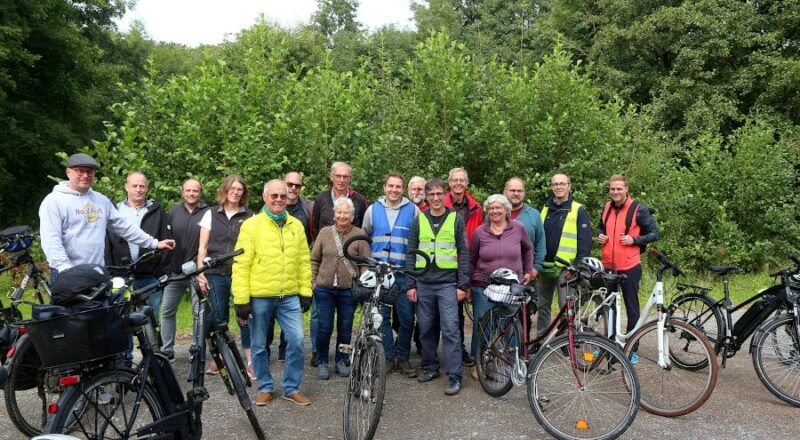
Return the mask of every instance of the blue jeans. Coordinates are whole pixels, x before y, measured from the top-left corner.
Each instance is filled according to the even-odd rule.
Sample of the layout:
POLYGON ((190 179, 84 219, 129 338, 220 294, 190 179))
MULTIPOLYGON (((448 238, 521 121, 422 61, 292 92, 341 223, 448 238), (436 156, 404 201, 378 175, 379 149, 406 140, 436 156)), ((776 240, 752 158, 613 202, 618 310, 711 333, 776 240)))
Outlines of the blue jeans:
POLYGON ((383 336, 383 342, 386 359, 391 359, 396 357, 402 360, 408 360, 410 356, 410 347, 414 325, 414 305, 408 301, 405 293, 406 289, 406 280, 404 275, 395 274, 396 279, 395 282, 399 286, 401 293, 394 306, 397 312, 400 323, 397 339, 396 347, 395 347, 393 331, 390 322, 391 314, 391 308, 387 306, 383 306, 381 312, 383 316, 383 322, 382 326, 383 336))
MULTIPOLYGON (((311 353, 317 353, 316 341, 318 330, 319 314, 316 299, 312 298, 312 302, 310 322, 310 337, 311 353)), ((268 327, 267 332, 267 350, 269 353, 274 337, 275 323, 273 318, 273 320, 268 327)), ((286 342, 285 338, 281 332, 279 339, 279 352, 285 359, 286 342)))
MULTIPOLYGON (((231 276, 214 274, 207 274, 206 276, 211 288, 208 296, 211 301, 211 305, 217 322, 228 324, 230 319, 231 276)), ((236 319, 240 329, 242 348, 247 349, 251 348, 251 335, 248 323, 242 324, 236 319)))
POLYGON ((458 307, 456 285, 455 283, 436 284, 428 284, 417 281, 417 298, 416 311, 419 324, 422 349, 422 363, 428 370, 439 370, 438 354, 439 328, 441 329, 445 370, 446 374, 461 378, 462 372, 461 339, 459 329, 458 307))
POLYGON ((299 392, 304 366, 304 339, 302 317, 299 298, 296 294, 288 297, 276 298, 251 298, 251 314, 250 325, 252 329, 252 361, 258 383, 258 392, 272 392, 274 388, 274 381, 269 368, 269 356, 266 350, 266 344, 267 326, 274 316, 286 337, 287 347, 284 369, 281 384, 283 395, 289 396, 299 392))
POLYGON ((471 354, 474 358, 476 355, 476 349, 478 337, 478 322, 481 317, 492 308, 492 304, 484 294, 485 287, 471 287, 473 311, 473 325, 471 345, 471 354))
POLYGON ((337 350, 340 344, 350 344, 351 340, 354 315, 358 302, 353 298, 351 289, 326 288, 318 285, 314 291, 314 296, 319 312, 319 324, 317 338, 318 359, 321 364, 327 364, 329 359, 329 346, 333 330, 334 314, 336 314, 337 324, 337 332, 335 362, 346 361, 350 356, 337 350))

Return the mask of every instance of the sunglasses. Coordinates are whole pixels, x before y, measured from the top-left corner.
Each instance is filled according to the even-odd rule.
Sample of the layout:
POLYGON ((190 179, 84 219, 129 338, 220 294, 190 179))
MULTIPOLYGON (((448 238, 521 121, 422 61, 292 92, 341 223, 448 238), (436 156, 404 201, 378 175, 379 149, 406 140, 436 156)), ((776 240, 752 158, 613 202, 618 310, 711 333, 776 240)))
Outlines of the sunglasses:
POLYGON ((269 198, 272 200, 279 200, 277 199, 283 200, 287 200, 288 196, 287 194, 269 194, 269 198))
POLYGON ((292 188, 298 188, 298 189, 303 187, 303 184, 301 183, 295 183, 287 182, 287 187, 292 188))

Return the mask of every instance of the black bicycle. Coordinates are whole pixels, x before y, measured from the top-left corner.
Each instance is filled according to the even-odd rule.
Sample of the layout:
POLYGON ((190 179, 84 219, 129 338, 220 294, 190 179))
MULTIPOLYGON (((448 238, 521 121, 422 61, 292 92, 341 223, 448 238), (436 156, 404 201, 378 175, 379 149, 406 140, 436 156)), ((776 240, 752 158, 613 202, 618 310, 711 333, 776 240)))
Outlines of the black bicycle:
POLYGON ((399 295, 405 294, 394 281, 394 273, 401 273, 416 278, 427 272, 430 262, 428 255, 418 250, 413 253, 425 262, 421 270, 412 270, 368 257, 359 256, 350 254, 349 248, 352 243, 362 240, 371 244, 369 237, 362 235, 349 238, 343 245, 343 253, 346 258, 369 269, 359 281, 354 281, 353 296, 363 302, 361 321, 358 333, 350 345, 339 345, 339 350, 351 355, 351 364, 348 389, 345 395, 343 415, 343 432, 345 440, 371 440, 374 436, 381 417, 384 398, 386 378, 386 369, 381 327, 383 320, 381 305, 393 305, 399 295))
MULTIPOLYGON (((236 393, 258 439, 266 438, 252 407, 252 403, 245 389, 251 383, 245 372, 245 366, 226 325, 215 322, 205 296, 196 288, 200 301, 195 317, 194 339, 190 349, 191 359, 188 379, 192 384, 184 397, 174 371, 166 356, 154 351, 144 328, 149 322, 145 312, 130 312, 127 302, 113 307, 122 307, 109 313, 123 319, 111 320, 127 322, 129 332, 135 334, 143 357, 135 369, 117 366, 89 376, 81 377, 80 373, 63 377, 60 381, 66 388, 51 413, 46 429, 47 433, 62 433, 86 439, 200 439, 202 435, 202 405, 210 396, 204 385, 204 374, 206 343, 230 393, 236 393)), ((199 269, 192 261, 183 265, 183 275, 162 279, 159 283, 136 290, 135 295, 142 295, 164 287, 167 283, 192 279, 209 268, 216 267, 243 252, 239 250, 204 260, 205 264, 199 269)), ((116 350, 123 349, 118 341, 116 350)))
MULTIPOLYGON (((769 275, 773 277, 781 277, 781 283, 762 290, 734 308, 730 295, 728 274, 738 270, 737 266, 712 266, 708 268, 723 278, 723 299, 716 301, 707 295, 711 288, 679 283, 678 289, 687 292, 674 298, 670 307, 674 318, 684 320, 702 331, 708 338, 717 354, 722 355, 721 363, 724 368, 727 359, 735 355, 749 337, 753 335, 749 348, 756 374, 768 390, 785 402, 800 407, 800 290, 793 277, 800 275, 800 259, 790 254, 789 258, 795 263, 795 268, 784 268, 769 275), (733 315, 748 306, 747 310, 734 322, 733 315)), ((704 368, 704 362, 690 367, 704 368)))
POLYGON ((25 336, 25 327, 19 324, 23 317, 19 306, 25 302, 25 293, 31 286, 34 301, 29 304, 43 304, 50 301, 52 294, 45 272, 38 267, 30 251, 35 237, 28 226, 17 226, 0 231, 0 251, 9 255, 10 264, 0 268, 0 273, 6 273, 15 269, 24 268, 23 279, 7 294, 8 302, 7 306, 0 300, 0 350, 0 362, 7 362, 7 380, 0 381, 0 385, 4 390, 5 404, 12 423, 26 436, 34 436, 42 432, 47 417, 46 406, 53 395, 53 389, 47 385, 47 375, 40 371, 40 360, 25 336))

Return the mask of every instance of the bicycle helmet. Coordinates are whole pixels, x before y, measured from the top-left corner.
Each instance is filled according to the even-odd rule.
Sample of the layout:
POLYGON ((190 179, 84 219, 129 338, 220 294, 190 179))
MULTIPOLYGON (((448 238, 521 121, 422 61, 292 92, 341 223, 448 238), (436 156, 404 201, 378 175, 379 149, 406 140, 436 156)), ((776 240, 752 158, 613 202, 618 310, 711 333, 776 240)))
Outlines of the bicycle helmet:
POLYGON ((583 257, 579 260, 578 265, 588 270, 593 273, 596 272, 603 272, 605 271, 604 267, 602 263, 599 259, 592 257, 583 257))
POLYGON ((603 264, 599 259, 592 257, 583 257, 578 261, 577 266, 591 287, 598 289, 602 287, 606 287, 606 284, 603 275, 605 271, 603 264))
POLYGON ((513 271, 509 269, 505 268, 499 268, 492 272, 490 276, 490 280, 492 284, 504 285, 509 286, 515 284, 519 284, 519 280, 517 274, 513 271))
POLYGON ((375 273, 371 271, 367 271, 362 273, 358 280, 361 286, 368 288, 375 288, 377 285, 377 278, 375 273))
POLYGON ((383 287, 388 290, 392 288, 393 285, 394 287, 395 281, 395 277, 393 273, 387 273, 384 277, 383 283, 383 287))

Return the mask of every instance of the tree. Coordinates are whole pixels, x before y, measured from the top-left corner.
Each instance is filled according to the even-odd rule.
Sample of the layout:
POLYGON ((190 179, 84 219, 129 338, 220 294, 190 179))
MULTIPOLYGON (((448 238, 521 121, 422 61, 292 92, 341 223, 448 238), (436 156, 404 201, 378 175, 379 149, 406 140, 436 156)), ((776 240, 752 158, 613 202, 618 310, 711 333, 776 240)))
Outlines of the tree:
POLYGON ((360 24, 356 20, 356 15, 359 5, 358 0, 317 0, 318 9, 313 17, 313 21, 318 27, 321 33, 332 43, 335 35, 342 33, 358 33, 360 29, 360 24))

